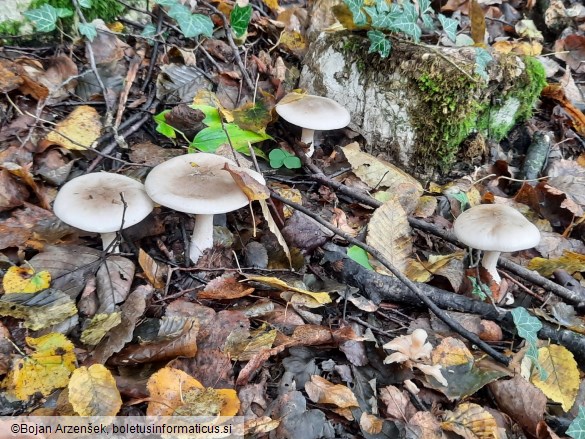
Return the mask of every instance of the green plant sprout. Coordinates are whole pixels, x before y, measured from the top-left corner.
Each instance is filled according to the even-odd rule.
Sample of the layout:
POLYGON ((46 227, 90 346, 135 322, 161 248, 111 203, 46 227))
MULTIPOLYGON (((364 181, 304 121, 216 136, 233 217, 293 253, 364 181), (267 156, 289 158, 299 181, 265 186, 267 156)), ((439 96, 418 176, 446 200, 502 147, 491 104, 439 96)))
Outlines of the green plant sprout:
POLYGON ((296 169, 301 168, 302 164, 300 159, 296 156, 281 148, 277 148, 272 150, 269 154, 270 166, 276 169, 280 168, 284 166, 288 169, 296 169))

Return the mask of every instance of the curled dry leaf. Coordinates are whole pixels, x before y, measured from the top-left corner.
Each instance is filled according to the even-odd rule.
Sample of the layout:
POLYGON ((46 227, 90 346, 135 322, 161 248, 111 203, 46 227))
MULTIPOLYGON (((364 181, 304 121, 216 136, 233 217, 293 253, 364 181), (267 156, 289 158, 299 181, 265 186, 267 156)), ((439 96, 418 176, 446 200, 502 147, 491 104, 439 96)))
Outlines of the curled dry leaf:
POLYGON ((309 397, 313 402, 321 404, 331 404, 340 408, 359 407, 357 399, 351 390, 346 386, 339 384, 334 384, 323 378, 317 375, 311 375, 311 381, 305 384, 305 389, 309 397))
POLYGON ((95 108, 88 106, 78 106, 71 112, 67 118, 57 124, 54 130, 49 133, 41 142, 41 147, 45 147, 49 145, 56 144, 70 150, 85 150, 93 148, 101 132, 102 126, 98 112, 95 108))

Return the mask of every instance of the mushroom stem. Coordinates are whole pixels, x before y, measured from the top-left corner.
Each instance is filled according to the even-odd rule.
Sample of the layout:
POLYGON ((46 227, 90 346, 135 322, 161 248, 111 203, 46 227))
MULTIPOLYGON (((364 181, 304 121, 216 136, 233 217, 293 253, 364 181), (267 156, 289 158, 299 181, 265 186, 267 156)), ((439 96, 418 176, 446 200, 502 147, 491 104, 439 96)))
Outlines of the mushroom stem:
POLYGON ((314 134, 315 130, 306 128, 303 128, 302 131, 301 138, 301 142, 305 143, 309 148, 306 154, 307 157, 311 157, 313 155, 314 151, 314 134))
POLYGON ((198 214, 195 219, 195 224, 192 235, 190 246, 190 258, 193 263, 196 263, 205 250, 213 247, 213 214, 198 214))
POLYGON ((494 281, 499 285, 501 281, 501 278, 497 271, 496 267, 499 256, 502 253, 498 251, 484 251, 482 261, 482 265, 491 275, 494 281))
POLYGON ((108 253, 119 253, 119 245, 115 242, 117 238, 117 232, 106 232, 101 234, 102 244, 102 249, 108 253))

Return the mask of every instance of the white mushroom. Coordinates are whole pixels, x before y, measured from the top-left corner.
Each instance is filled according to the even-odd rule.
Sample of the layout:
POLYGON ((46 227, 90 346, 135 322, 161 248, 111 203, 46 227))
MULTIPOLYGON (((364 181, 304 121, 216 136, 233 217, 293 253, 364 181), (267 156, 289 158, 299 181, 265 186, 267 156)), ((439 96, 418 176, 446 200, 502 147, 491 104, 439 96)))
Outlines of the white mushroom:
POLYGON ((213 247, 213 214, 226 213, 240 208, 248 204, 249 200, 235 182, 229 172, 223 169, 225 163, 229 164, 230 168, 247 173, 258 182, 265 185, 265 181, 262 175, 254 171, 238 167, 234 162, 221 156, 205 153, 194 153, 175 157, 162 163, 151 170, 145 181, 145 187, 148 194, 155 202, 178 211, 196 215, 196 221, 191 240, 189 252, 190 258, 195 264, 205 250, 213 247))
POLYGON ((484 251, 482 265, 491 275, 495 282, 500 283, 501 279, 496 269, 496 265, 501 252, 512 252, 531 248, 539 244, 541 238, 538 228, 526 219, 520 212, 509 206, 497 204, 486 204, 472 207, 460 215, 455 221, 453 226, 454 232, 459 241, 470 247, 484 251))
POLYGON ((124 228, 130 227, 145 218, 153 210, 153 203, 146 193, 143 184, 129 177, 117 174, 103 172, 89 174, 77 177, 64 184, 58 193, 53 205, 54 214, 65 223, 82 230, 101 234, 103 249, 112 252, 118 252, 118 246, 113 244, 116 238, 116 232, 124 228))
POLYGON ((275 107, 276 112, 284 119, 292 124, 302 128, 301 141, 309 146, 309 150, 306 156, 312 156, 314 151, 314 134, 315 130, 331 130, 343 128, 349 124, 350 120, 350 112, 332 99, 311 95, 304 95, 297 93, 289 93, 275 107))

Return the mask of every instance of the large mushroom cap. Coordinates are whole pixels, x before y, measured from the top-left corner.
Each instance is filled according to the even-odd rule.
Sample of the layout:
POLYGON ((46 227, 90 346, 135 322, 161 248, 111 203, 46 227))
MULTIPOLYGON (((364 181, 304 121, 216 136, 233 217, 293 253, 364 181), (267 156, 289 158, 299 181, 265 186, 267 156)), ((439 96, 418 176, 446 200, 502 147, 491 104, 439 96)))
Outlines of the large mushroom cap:
POLYGON ((520 213, 515 209, 506 205, 492 204, 475 206, 462 213, 454 222, 454 232, 459 241, 473 248, 486 251, 511 252, 531 248, 537 245, 541 239, 539 230, 520 213))
POLYGON ((349 124, 350 120, 350 112, 332 99, 311 95, 303 95, 296 93, 291 93, 283 98, 275 108, 276 112, 287 121, 299 127, 315 130, 330 130, 343 128, 349 124))
POLYGON ((224 213, 241 208, 249 203, 248 198, 237 185, 229 172, 222 169, 227 162, 231 168, 247 173, 261 184, 266 184, 262 175, 254 171, 238 167, 234 162, 221 156, 207 153, 193 153, 178 156, 164 162, 152 169, 145 181, 146 192, 156 202, 177 211, 194 214, 213 214, 224 213))
POLYGON ((67 224, 88 232, 109 233, 117 231, 121 228, 123 218, 125 228, 138 223, 148 215, 153 209, 153 203, 146 193, 143 184, 131 178, 122 175, 103 172, 105 173, 92 173, 74 178, 62 186, 54 202, 53 208, 55 215, 67 224), (127 206, 125 213, 121 193, 127 206))

